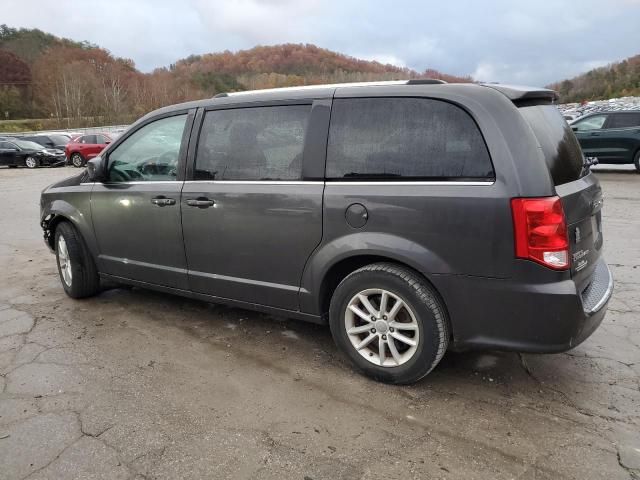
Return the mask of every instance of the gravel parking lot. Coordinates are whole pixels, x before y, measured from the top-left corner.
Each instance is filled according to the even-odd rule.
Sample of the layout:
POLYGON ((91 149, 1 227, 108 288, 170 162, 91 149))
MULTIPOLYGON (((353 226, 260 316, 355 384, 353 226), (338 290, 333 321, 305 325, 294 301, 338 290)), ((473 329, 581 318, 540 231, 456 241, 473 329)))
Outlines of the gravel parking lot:
POLYGON ((568 353, 555 355, 523 355, 496 352, 448 353, 438 368, 419 384, 408 387, 383 386, 358 375, 337 352, 327 328, 136 289, 111 289, 92 299, 77 302, 63 295, 53 257, 45 247, 38 223, 39 193, 46 185, 77 172, 72 168, 0 171, 0 479, 144 478, 369 479, 562 479, 640 479, 640 176, 630 172, 598 172, 605 191, 605 254, 616 279, 616 290, 603 325, 588 341, 568 353))

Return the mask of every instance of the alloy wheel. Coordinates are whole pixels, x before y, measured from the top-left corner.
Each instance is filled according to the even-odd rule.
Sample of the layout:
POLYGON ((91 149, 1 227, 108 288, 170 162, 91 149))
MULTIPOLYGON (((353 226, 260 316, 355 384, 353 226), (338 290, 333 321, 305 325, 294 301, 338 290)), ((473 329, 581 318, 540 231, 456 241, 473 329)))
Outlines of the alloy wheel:
POLYGON ((36 159, 35 159, 32 157, 27 157, 25 161, 25 165, 29 168, 36 168, 38 164, 36 159))
POLYGON ((416 316, 409 304, 396 294, 390 291, 382 289, 366 289, 354 295, 347 305, 344 317, 344 324, 348 338, 355 349, 363 358, 376 365, 384 367, 396 367, 404 364, 412 358, 418 349, 420 329, 416 316))
POLYGON ((74 154, 71 158, 72 164, 77 168, 83 167, 82 166, 83 162, 82 157, 78 154, 74 154))
POLYGON ((58 241, 58 263, 63 280, 67 287, 71 287, 72 279, 72 269, 71 262, 66 242, 63 236, 60 234, 58 241))

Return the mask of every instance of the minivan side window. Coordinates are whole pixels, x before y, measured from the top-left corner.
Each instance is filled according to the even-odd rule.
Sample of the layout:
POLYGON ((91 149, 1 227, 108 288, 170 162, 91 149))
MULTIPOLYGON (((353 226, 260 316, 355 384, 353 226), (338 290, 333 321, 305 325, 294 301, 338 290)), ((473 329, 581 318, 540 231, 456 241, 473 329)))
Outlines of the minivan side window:
POLYGON ((586 119, 578 121, 572 124, 572 127, 575 127, 577 131, 594 130, 602 128, 607 118, 607 115, 596 115, 586 119))
POLYGON ((629 128, 636 127, 640 126, 640 112, 636 113, 616 113, 612 114, 612 117, 608 128, 629 128))
POLYGON ((266 180, 296 180, 302 177, 302 156, 307 122, 311 105, 289 105, 282 106, 254 107, 208 111, 205 115, 199 139, 195 164, 194 180, 243 180, 247 181, 266 180))
POLYGON ((332 111, 327 153, 326 178, 336 180, 362 179, 381 180, 432 179, 481 179, 494 178, 494 172, 487 147, 476 123, 463 109, 444 101, 420 98, 353 98, 334 100, 332 111))
POLYGON ((183 114, 164 118, 151 122, 133 133, 114 149, 108 156, 108 182, 143 181, 176 181, 180 149, 187 116, 183 114))

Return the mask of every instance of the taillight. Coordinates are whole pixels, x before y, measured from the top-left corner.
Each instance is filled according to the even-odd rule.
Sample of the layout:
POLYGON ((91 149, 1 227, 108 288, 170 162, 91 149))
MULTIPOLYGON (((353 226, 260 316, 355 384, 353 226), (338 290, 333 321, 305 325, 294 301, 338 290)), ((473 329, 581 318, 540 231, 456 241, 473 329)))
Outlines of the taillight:
POLYGON ((569 268, 569 245, 566 222, 562 204, 558 196, 553 197, 533 198, 515 198, 511 200, 514 228, 515 252, 517 258, 523 258, 532 260, 553 269, 562 270, 569 268))

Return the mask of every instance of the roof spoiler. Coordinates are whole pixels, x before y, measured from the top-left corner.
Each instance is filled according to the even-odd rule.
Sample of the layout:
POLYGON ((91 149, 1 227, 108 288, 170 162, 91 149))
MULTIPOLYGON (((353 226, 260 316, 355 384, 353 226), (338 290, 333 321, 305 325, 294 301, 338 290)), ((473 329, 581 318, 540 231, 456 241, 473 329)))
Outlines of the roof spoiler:
POLYGON ((559 98, 558 93, 553 90, 544 88, 521 86, 484 83, 479 85, 491 88, 503 94, 518 106, 536 105, 545 104, 554 104, 559 98))

